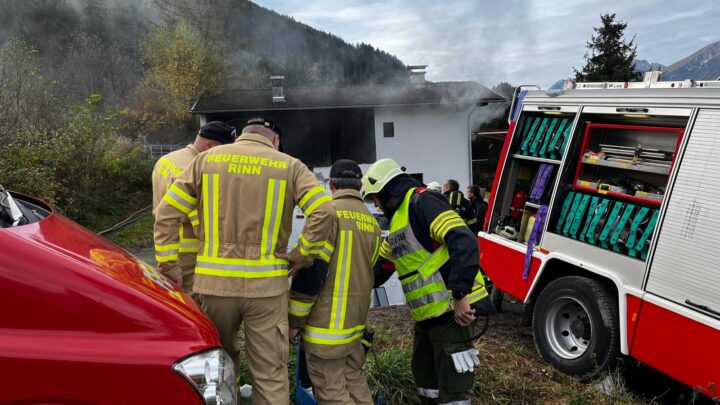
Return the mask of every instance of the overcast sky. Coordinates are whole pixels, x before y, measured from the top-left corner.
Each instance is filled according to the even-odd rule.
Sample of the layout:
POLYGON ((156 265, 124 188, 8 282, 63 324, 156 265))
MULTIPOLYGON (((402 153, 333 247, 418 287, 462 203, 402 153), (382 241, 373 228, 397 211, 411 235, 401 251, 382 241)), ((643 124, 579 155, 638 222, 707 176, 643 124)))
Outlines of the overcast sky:
POLYGON ((342 1, 320 0, 255 0, 259 4, 319 29, 333 33, 351 43, 365 42, 397 56, 406 64, 429 64, 427 78, 434 81, 457 80, 476 80, 490 87, 504 80, 516 84, 541 84, 545 89, 559 79, 573 76, 573 67, 582 67, 586 43, 593 33, 592 28, 600 23, 600 13, 617 12, 617 17, 629 23, 625 37, 637 36, 638 58, 668 65, 720 39, 720 0, 671 1, 667 0, 412 0, 352 0, 342 1))

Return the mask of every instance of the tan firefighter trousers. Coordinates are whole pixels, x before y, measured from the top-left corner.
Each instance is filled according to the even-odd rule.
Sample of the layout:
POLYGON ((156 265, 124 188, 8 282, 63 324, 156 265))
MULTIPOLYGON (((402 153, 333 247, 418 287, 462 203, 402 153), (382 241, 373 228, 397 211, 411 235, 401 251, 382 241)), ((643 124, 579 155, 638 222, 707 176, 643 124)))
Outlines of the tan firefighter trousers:
POLYGON ((239 363, 238 357, 239 351, 236 346, 238 331, 243 322, 245 326, 245 353, 248 365, 253 381, 253 391, 250 404, 257 405, 264 404, 273 405, 289 403, 289 386, 287 366, 289 345, 288 338, 288 298, 286 292, 280 296, 261 298, 224 297, 208 295, 201 295, 200 299, 203 309, 218 329, 222 346, 229 354, 235 363, 236 375, 239 363))
POLYGON ((357 339, 355 347, 351 353, 343 357, 331 359, 322 358, 306 352, 307 366, 315 397, 320 405, 349 405, 358 404, 369 405, 373 404, 366 377, 362 369, 365 358, 364 351, 361 342, 357 339))

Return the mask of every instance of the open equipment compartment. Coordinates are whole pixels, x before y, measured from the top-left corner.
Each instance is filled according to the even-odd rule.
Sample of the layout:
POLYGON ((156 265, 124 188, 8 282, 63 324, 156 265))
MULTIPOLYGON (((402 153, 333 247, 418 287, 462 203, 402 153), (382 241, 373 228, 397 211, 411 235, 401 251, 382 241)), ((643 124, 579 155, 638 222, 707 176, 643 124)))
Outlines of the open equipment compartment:
POLYGON ((688 118, 590 114, 584 114, 581 118, 583 136, 572 144, 566 158, 567 163, 554 204, 548 231, 560 235, 639 260, 645 261, 659 215, 661 206, 678 149, 684 134, 688 118))
POLYGON ((571 112, 555 110, 547 111, 523 110, 514 133, 510 148, 512 155, 511 160, 501 179, 501 187, 512 192, 505 193, 504 199, 496 201, 496 209, 490 224, 490 232, 517 243, 526 244, 534 227, 536 214, 542 206, 548 206, 553 193, 558 171, 575 123, 576 110, 571 112))
POLYGON ((581 159, 578 159, 573 188, 592 193, 604 194, 659 206, 664 195, 673 162, 684 131, 680 128, 614 124, 606 124, 587 122, 581 150, 583 154, 581 159))

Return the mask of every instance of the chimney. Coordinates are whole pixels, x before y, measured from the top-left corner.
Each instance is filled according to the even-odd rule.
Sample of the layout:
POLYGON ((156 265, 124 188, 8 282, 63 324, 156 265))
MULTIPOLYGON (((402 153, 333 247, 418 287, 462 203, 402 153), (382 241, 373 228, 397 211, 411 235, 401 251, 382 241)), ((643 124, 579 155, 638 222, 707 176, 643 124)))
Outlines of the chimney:
POLYGON ((426 83, 425 77, 427 65, 412 65, 407 67, 410 73, 410 82, 411 86, 416 87, 424 87, 426 83))
POLYGON ((272 102, 286 102, 284 95, 283 88, 283 84, 284 76, 271 76, 270 79, 272 87, 272 102))
POLYGON ((661 71, 657 70, 650 70, 645 73, 643 82, 647 83, 651 83, 655 82, 660 81, 661 73, 661 71))

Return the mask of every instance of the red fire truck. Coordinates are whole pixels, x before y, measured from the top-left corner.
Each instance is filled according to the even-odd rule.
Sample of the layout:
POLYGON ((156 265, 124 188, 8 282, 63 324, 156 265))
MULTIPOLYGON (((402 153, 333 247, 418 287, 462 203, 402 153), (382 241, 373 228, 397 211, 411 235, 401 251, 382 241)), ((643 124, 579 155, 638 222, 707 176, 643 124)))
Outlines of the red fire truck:
POLYGON ((565 373, 589 379, 612 367, 620 354, 631 357, 713 397, 720 396, 720 244, 715 239, 720 238, 720 82, 661 82, 650 79, 639 83, 567 83, 560 91, 520 91, 511 112, 511 123, 497 170, 484 229, 479 235, 481 265, 498 289, 522 301, 531 317, 534 339, 542 358, 565 373))

